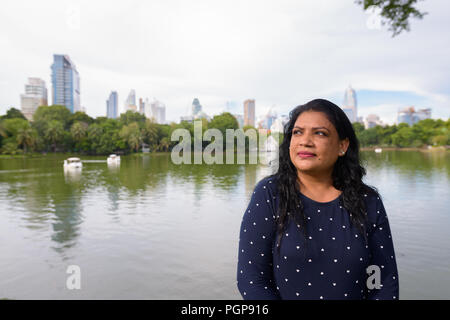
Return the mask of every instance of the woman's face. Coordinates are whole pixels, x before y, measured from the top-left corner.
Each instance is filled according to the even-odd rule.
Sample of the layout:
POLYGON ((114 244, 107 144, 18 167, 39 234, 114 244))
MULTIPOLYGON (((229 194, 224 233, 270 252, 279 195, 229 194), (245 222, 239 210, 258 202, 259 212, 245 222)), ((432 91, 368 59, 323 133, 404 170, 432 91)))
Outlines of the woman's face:
POLYGON ((331 172, 339 156, 343 156, 347 150, 349 142, 348 139, 340 140, 337 131, 333 124, 329 121, 324 113, 315 111, 305 111, 299 115, 295 122, 290 143, 290 158, 295 167, 300 171, 317 174, 331 172), (344 154, 341 153, 343 150, 344 154))

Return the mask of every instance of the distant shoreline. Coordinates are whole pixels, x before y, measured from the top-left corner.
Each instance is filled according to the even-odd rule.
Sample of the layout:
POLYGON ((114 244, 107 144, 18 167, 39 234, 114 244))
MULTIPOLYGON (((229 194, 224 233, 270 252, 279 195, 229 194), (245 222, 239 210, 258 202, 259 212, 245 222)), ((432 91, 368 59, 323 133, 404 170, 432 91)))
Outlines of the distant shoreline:
POLYGON ((433 147, 429 148, 425 147, 380 147, 374 146, 376 147, 361 147, 360 150, 363 151, 373 151, 377 148, 383 149, 381 150, 384 151, 411 151, 430 152, 444 152, 450 150, 450 146, 444 147, 446 146, 433 147))

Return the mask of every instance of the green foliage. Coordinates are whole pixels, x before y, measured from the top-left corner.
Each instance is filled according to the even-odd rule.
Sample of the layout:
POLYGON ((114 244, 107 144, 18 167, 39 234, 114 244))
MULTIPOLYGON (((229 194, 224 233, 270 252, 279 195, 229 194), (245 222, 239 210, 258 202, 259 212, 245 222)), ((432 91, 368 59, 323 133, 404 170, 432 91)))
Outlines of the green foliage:
POLYGON ((18 148, 17 143, 11 142, 7 142, 2 148, 2 154, 7 154, 14 155, 20 152, 18 148))
MULTIPOLYGON (((171 141, 172 133, 177 129, 187 129, 191 136, 191 147, 194 147, 194 124, 186 121, 180 123, 158 124, 138 113, 130 111, 121 115, 121 119, 109 119, 105 117, 92 118, 85 114, 80 112, 73 114, 64 106, 40 106, 36 112, 32 123, 21 117, 15 110, 10 110, 8 117, 4 116, 0 117, 0 145, 2 153, 9 154, 25 153, 31 151, 41 152, 46 151, 76 152, 88 154, 102 154, 138 152, 143 143, 149 145, 151 151, 168 152, 180 141, 171 141)), ((430 145, 441 146, 450 144, 450 120, 441 120, 427 119, 410 126, 406 123, 390 126, 378 126, 368 129, 358 123, 352 124, 362 147, 373 146, 420 147, 424 145, 430 145)), ((216 116, 209 122, 202 118, 202 145, 204 149, 211 141, 203 140, 203 134, 208 129, 218 129, 223 135, 225 144, 226 129, 238 129, 239 125, 234 117, 229 113, 223 113, 216 116)), ((250 129, 256 130, 256 143, 263 137, 254 127, 244 126, 243 131, 250 129)), ((250 138, 246 135, 245 140, 246 148, 250 148, 250 138)), ((278 139, 282 139, 281 133, 278 139)))
POLYGON ((226 133, 226 129, 238 129, 239 127, 238 121, 236 119, 231 113, 226 112, 222 113, 222 114, 214 116, 210 123, 209 123, 208 127, 213 128, 215 128, 221 131, 224 137, 226 133))
POLYGON ((14 118, 22 119, 26 120, 25 116, 21 113, 21 111, 15 108, 10 108, 5 115, 0 118, 5 119, 16 119, 14 118))
POLYGON ((145 115, 130 110, 125 113, 122 113, 120 116, 120 122, 124 125, 128 125, 134 122, 140 125, 142 125, 145 123, 146 119, 145 115))
POLYGON ((422 19, 426 12, 420 12, 415 6, 418 1, 419 0, 356 0, 356 4, 363 5, 364 10, 374 7, 378 8, 381 10, 380 14, 382 18, 382 23, 383 25, 387 24, 389 26, 389 30, 392 31, 392 36, 394 37, 399 34, 403 31, 410 31, 409 18, 412 17, 422 19))

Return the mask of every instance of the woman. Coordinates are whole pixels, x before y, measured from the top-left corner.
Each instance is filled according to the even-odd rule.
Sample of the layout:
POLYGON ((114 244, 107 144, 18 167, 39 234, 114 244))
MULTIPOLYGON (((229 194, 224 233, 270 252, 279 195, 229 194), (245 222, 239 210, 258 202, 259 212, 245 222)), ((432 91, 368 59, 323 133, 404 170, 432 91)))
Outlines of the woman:
POLYGON ((375 189, 364 184, 362 180, 366 170, 360 165, 358 141, 350 121, 339 107, 327 100, 317 99, 291 110, 289 122, 285 126, 284 138, 280 148, 278 172, 260 181, 255 188, 241 225, 237 274, 237 285, 243 299, 398 299, 399 294, 398 275, 393 244, 388 219, 380 196, 375 189))

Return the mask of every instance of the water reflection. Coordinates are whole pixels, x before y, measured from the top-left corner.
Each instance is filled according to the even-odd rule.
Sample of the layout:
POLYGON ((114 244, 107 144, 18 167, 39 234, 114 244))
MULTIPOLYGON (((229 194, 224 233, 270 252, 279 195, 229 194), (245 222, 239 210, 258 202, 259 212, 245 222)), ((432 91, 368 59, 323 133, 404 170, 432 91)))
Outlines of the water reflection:
MULTIPOLYGON (((123 287, 106 286, 84 291, 85 297, 107 297, 112 288, 118 298, 128 298, 125 282, 136 283, 136 289, 148 298, 172 297, 167 292, 181 292, 178 298, 186 298, 182 293, 201 296, 202 290, 196 291, 191 288, 192 284, 201 284, 203 289, 212 288, 219 282, 225 284, 214 298, 240 298, 234 288, 234 261, 240 220, 257 182, 262 178, 273 173, 273 167, 259 165, 176 165, 171 162, 170 154, 148 154, 122 157, 120 165, 110 166, 99 157, 88 157, 95 161, 83 163, 83 170, 66 172, 62 168, 63 156, 48 156, 44 158, 14 159, 0 159, 0 218, 7 227, 1 229, 5 238, 23 237, 11 244, 20 251, 25 246, 32 248, 37 244, 56 254, 59 260, 82 259, 96 268, 108 265, 111 273, 105 272, 105 277, 128 272, 123 287), (176 279, 186 279, 182 283, 166 292, 168 275, 176 275, 176 279), (149 287, 137 277, 143 274, 149 278, 149 287), (202 260, 203 264, 198 267, 189 263, 202 260)), ((447 242, 450 219, 447 213, 449 205, 450 157, 448 153, 430 153, 395 151, 378 153, 362 152, 368 174, 367 181, 380 189, 388 212, 399 258, 399 270, 406 282, 400 283, 406 290, 406 297, 420 297, 419 289, 414 289, 413 283, 430 281, 430 296, 445 297, 444 279, 440 286, 430 278, 432 273, 448 276, 450 261, 447 242)), ((0 287, 4 287, 2 280, 16 276, 12 268, 7 272, 0 269, 0 287)), ((2 249, 3 261, 20 261, 12 251, 9 255, 2 249)), ((49 269, 41 281, 52 282, 54 275, 49 269)), ((39 262, 44 259, 40 254, 29 258, 39 262)), ((56 288, 51 297, 59 297, 56 288)))

